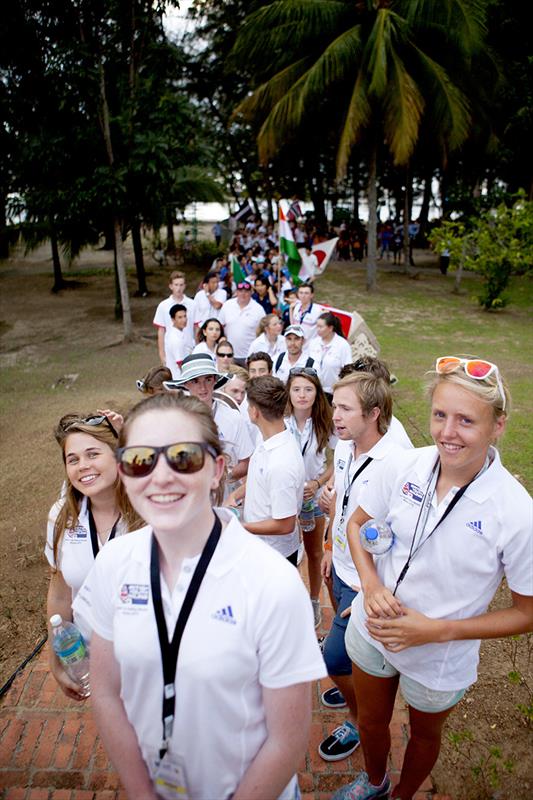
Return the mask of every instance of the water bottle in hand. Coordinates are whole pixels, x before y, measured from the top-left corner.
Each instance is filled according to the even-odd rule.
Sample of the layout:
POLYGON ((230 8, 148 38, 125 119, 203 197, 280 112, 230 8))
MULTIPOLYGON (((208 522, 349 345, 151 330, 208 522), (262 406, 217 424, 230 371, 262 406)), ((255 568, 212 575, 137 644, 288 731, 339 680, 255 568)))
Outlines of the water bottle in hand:
POLYGON ((61 615, 55 614, 49 619, 52 627, 52 646, 63 667, 71 679, 81 687, 81 694, 87 697, 90 695, 89 676, 89 656, 86 644, 80 631, 73 623, 63 621, 61 615))
POLYGON ((394 538, 394 534, 387 522, 371 519, 364 523, 360 529, 360 539, 362 547, 368 552, 374 555, 380 555, 385 553, 392 548, 394 538))
POLYGON ((315 529, 314 508, 314 500, 310 499, 303 502, 300 512, 299 519, 302 532, 309 532, 315 529))

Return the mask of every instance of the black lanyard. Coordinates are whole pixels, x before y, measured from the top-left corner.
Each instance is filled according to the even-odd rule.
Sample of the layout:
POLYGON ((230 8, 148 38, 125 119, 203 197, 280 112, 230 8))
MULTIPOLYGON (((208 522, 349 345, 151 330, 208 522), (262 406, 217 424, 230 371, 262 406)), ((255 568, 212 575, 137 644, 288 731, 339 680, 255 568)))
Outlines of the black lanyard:
MULTIPOLYGON (((341 510, 340 523, 342 525, 344 521, 352 487, 356 479, 366 468, 372 461, 372 457, 367 457, 364 463, 357 469, 344 493, 341 510)), ((349 475, 349 470, 351 463, 352 458, 350 455, 350 460, 348 464, 347 471, 349 475)))
MULTIPOLYGON (((100 547, 96 526, 90 505, 90 501, 87 501, 87 505, 88 517, 91 541, 94 559, 98 555, 100 547)), ((120 521, 121 515, 119 514, 109 534, 107 541, 109 541, 115 538, 118 522, 120 521)))
POLYGON ((202 552, 184 599, 175 627, 171 642, 168 638, 168 633, 162 604, 158 545, 155 537, 152 533, 150 572, 152 598, 158 633, 162 661, 164 684, 162 710, 163 736, 160 751, 160 759, 164 756, 168 748, 168 743, 171 737, 173 728, 175 707, 175 684, 177 661, 181 640, 190 614, 203 579, 220 537, 222 525, 219 519, 215 514, 215 520, 211 532, 202 552))
MULTIPOLYGON (((404 565, 397 580, 393 593, 394 596, 398 588, 407 573, 413 559, 422 547, 431 537, 457 504, 468 488, 478 475, 462 487, 459 488, 442 515, 428 535, 422 540, 423 532, 421 530, 421 537, 419 543, 414 547, 420 520, 425 504, 428 500, 427 495, 431 485, 435 470, 440 470, 440 462, 438 461, 433 469, 429 484, 423 499, 415 527, 407 560, 404 565)), ((432 497, 428 499, 431 502, 432 497)))
POLYGON ((313 303, 311 303, 308 309, 303 312, 302 312, 300 308, 300 320, 299 324, 302 325, 304 321, 306 315, 310 313, 312 309, 313 305, 313 303))

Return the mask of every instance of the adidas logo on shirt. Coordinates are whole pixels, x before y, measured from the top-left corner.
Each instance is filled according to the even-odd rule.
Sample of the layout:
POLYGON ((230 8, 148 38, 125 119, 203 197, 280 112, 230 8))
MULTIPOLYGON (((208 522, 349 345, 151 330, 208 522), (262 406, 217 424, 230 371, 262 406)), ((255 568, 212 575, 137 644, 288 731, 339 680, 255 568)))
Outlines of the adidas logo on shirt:
POLYGON ((211 615, 213 619, 235 625, 236 621, 234 617, 231 605, 229 605, 219 610, 218 610, 211 615))
POLYGON ((482 525, 481 521, 472 521, 467 523, 466 522, 467 527, 477 533, 483 536, 482 525))

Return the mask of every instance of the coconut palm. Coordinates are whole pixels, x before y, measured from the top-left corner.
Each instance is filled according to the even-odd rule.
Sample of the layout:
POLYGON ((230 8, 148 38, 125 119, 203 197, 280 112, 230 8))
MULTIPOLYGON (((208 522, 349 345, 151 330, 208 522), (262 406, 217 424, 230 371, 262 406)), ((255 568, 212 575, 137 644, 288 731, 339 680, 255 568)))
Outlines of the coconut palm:
POLYGON ((237 113, 262 122, 258 137, 259 154, 262 162, 272 158, 286 140, 318 117, 329 116, 333 130, 338 131, 337 177, 345 176, 353 146, 360 143, 367 145, 369 156, 368 288, 374 288, 376 280, 376 235, 377 217, 376 188, 378 147, 384 142, 396 165, 407 165, 416 147, 422 124, 430 123, 444 150, 456 148, 467 139, 470 122, 469 105, 457 79, 483 44, 485 1, 480 0, 279 0, 259 8, 247 18, 235 45, 233 57, 255 65, 259 87, 237 108, 237 113))

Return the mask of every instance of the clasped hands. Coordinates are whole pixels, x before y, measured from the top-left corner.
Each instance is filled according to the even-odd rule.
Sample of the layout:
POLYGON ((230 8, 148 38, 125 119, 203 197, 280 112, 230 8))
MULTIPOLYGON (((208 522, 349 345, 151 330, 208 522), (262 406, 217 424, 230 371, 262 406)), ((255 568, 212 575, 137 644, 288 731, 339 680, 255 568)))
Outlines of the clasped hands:
POLYGON ((388 650, 392 652, 398 652, 407 648, 439 641, 439 620, 432 619, 414 609, 406 607, 395 597, 389 589, 380 584, 365 590, 364 606, 368 617, 366 624, 367 629, 371 637, 382 644, 388 650))

